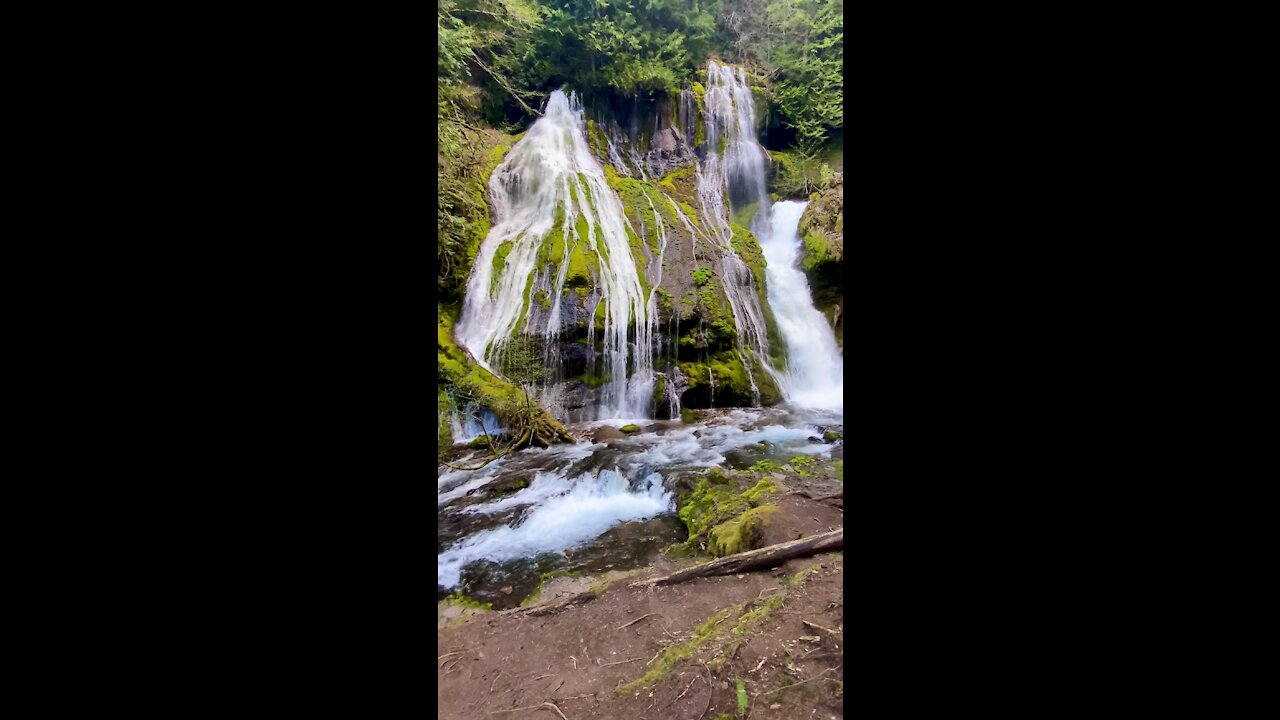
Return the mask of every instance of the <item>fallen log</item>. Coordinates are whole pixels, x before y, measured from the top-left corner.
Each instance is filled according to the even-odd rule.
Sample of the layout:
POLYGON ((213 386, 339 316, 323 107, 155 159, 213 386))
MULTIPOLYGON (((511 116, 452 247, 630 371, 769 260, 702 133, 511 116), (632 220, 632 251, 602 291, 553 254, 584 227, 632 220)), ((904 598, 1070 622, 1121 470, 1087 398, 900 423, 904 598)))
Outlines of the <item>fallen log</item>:
POLYGON ((742 553, 684 569, 663 577, 633 583, 629 586, 636 588, 675 584, 699 577, 739 573, 746 570, 776 566, 787 560, 843 548, 843 528, 837 530, 742 553))

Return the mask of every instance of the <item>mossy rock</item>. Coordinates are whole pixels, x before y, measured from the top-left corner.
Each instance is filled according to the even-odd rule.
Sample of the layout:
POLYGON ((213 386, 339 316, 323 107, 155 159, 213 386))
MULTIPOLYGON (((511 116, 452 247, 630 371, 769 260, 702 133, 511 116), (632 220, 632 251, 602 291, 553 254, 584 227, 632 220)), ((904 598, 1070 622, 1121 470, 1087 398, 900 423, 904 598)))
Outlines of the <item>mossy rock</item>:
POLYGON ((635 424, 628 424, 621 427, 620 430, 625 433, 635 433, 640 431, 640 428, 635 424))
POLYGON ((515 446, 535 445, 544 446, 557 442, 574 442, 573 438, 564 427, 541 407, 531 402, 522 390, 485 369, 473 360, 469 353, 456 344, 452 335, 456 307, 438 305, 438 384, 442 390, 450 388, 460 396, 469 398, 487 408, 496 415, 505 428, 520 428, 521 435, 515 438, 515 446))
POLYGON ((832 430, 828 430, 823 433, 823 439, 828 443, 833 443, 841 439, 842 436, 838 433, 832 430))
POLYGON ((681 410, 681 419, 686 424, 692 424, 696 422, 696 416, 693 410, 684 406, 681 410))
POLYGON ((777 508, 773 505, 763 505, 746 512, 734 519, 716 526, 711 532, 710 539, 707 544, 708 552, 717 557, 722 557, 761 547, 764 528, 768 525, 769 517, 777 508))
POLYGON ((494 494, 501 495, 507 495, 515 493, 530 486, 531 482, 529 478, 525 477, 517 477, 494 484, 490 489, 494 494))

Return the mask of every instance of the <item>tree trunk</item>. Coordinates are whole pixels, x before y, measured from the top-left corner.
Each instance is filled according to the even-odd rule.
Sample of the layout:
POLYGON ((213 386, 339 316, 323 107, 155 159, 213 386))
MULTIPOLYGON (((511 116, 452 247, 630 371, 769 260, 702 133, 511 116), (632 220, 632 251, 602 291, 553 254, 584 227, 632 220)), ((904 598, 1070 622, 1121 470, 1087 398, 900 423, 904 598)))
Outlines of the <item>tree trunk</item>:
POLYGON ((776 566, 789 559, 808 556, 827 551, 843 548, 843 528, 834 531, 750 551, 681 570, 666 576, 634 583, 630 587, 647 587, 674 584, 699 577, 730 574, 753 569, 776 566))

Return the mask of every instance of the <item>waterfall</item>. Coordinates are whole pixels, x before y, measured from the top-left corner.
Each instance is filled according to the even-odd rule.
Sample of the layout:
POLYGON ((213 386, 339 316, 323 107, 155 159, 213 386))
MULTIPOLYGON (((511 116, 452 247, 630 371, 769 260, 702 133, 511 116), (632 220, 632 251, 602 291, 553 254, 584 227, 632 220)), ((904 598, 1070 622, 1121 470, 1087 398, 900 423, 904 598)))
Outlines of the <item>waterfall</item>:
POLYGON ((489 410, 469 402, 461 412, 455 410, 451 412, 449 417, 453 441, 456 444, 467 443, 485 434, 498 435, 505 432, 499 419, 489 410))
MULTIPOLYGON (((751 270, 732 248, 733 233, 729 218, 729 209, 756 205, 752 229, 757 232, 763 218, 768 218, 770 200, 767 189, 768 159, 756 138, 755 102, 742 69, 723 66, 713 61, 708 65, 708 83, 704 99, 704 119, 706 130, 704 158, 696 167, 697 193, 704 221, 723 251, 719 272, 734 318, 740 344, 750 350, 785 392, 783 379, 770 364, 766 324, 751 270), (731 208, 723 204, 727 193, 731 208)), ((758 405, 758 391, 750 364, 744 356, 743 361, 758 405)))
POLYGON ((807 279, 798 267, 802 244, 797 228, 807 202, 783 201, 773 205, 769 227, 759 236, 766 260, 767 295, 788 351, 789 362, 786 376, 789 401, 798 406, 842 411, 843 395, 843 359, 832 330, 826 319, 813 305, 807 279))
MULTIPOLYGON (((602 372, 609 377, 600 390, 599 418, 647 418, 653 386, 652 335, 654 329, 648 319, 648 304, 627 232, 629 227, 619 196, 608 186, 603 169, 589 150, 581 104, 576 97, 555 90, 549 98, 544 116, 536 121, 490 176, 489 183, 494 225, 481 245, 467 284, 463 310, 456 329, 457 338, 488 370, 502 375, 504 347, 521 332, 552 342, 560 333, 560 308, 571 257, 576 250, 595 260, 590 269, 600 303, 604 303, 602 372), (545 289, 554 307, 550 313, 538 314, 532 297, 536 286, 545 289), (558 269, 543 267, 550 248, 562 256, 558 269)), ((587 322, 594 342, 594 321, 587 322)))

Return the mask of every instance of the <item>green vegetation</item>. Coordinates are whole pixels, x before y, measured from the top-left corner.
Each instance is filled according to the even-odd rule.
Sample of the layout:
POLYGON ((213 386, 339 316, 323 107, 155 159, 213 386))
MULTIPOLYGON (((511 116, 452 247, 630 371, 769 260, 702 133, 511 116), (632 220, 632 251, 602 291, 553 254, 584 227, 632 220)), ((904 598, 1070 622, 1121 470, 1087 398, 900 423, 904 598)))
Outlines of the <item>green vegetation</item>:
MULTIPOLYGON (((474 402, 491 410, 511 433, 510 445, 501 450, 495 448, 493 457, 530 444, 547 445, 553 442, 573 440, 563 426, 532 401, 526 391, 507 380, 494 375, 473 361, 469 354, 458 346, 451 337, 455 308, 438 305, 438 384, 441 392, 448 394, 457 405, 459 400, 474 402)), ((532 338, 523 336, 509 343, 506 358, 511 365, 504 370, 512 380, 528 384, 538 380, 538 374, 547 371, 541 362, 541 355, 532 338)))
POLYGON ((455 592, 447 597, 439 603, 441 607, 452 605, 480 611, 492 611, 492 603, 480 603, 465 596, 459 592, 455 592))
POLYGON ((736 678, 737 702, 737 711, 739 716, 745 716, 748 709, 748 698, 742 678, 736 678))
POLYGON ((824 431, 823 438, 827 443, 833 443, 841 439, 841 435, 837 432, 830 430, 824 431))
POLYGON ((701 287, 706 285, 713 274, 712 271, 706 268, 699 267, 693 270, 691 274, 694 281, 697 286, 701 287))
POLYGON ((844 467, 843 460, 839 460, 832 463, 832 464, 836 471, 836 477, 838 481, 843 482, 843 475, 844 467))
POLYGON ((632 433, 639 432, 640 428, 635 424, 628 424, 621 427, 620 430, 625 433, 632 433))
POLYGON ((813 464, 816 462, 814 458, 810 456, 796 456, 791 459, 790 464, 794 467, 800 467, 813 464))
POLYGON ((777 463, 767 460, 760 460, 752 465, 751 470, 757 472, 772 472, 781 469, 781 465, 777 463))
POLYGON ((724 557, 760 547, 764 529, 768 524, 768 518, 777 508, 772 505, 761 505, 715 527, 711 531, 707 549, 710 554, 717 557, 724 557))
POLYGON ((760 503, 765 496, 780 492, 780 488, 768 479, 761 480, 744 492, 739 492, 740 487, 720 470, 712 468, 705 476, 698 479, 692 492, 680 500, 678 515, 685 524, 689 534, 688 540, 681 546, 676 546, 683 552, 693 552, 704 539, 708 552, 715 556, 726 556, 754 547, 774 508, 760 503))
POLYGON ((831 243, 820 233, 809 232, 804 235, 803 240, 804 253, 802 260, 802 267, 807 271, 812 269, 826 260, 830 252, 829 247, 831 243))
POLYGON ((717 624, 743 608, 743 605, 736 605, 724 609, 714 615, 696 629, 689 640, 671 646, 658 658, 644 675, 636 680, 617 687, 616 694, 625 694, 655 685, 668 675, 679 661, 692 655, 709 641, 714 634, 717 624))
POLYGON ((694 411, 689 408, 681 408, 681 419, 686 424, 692 424, 697 421, 694 411))

